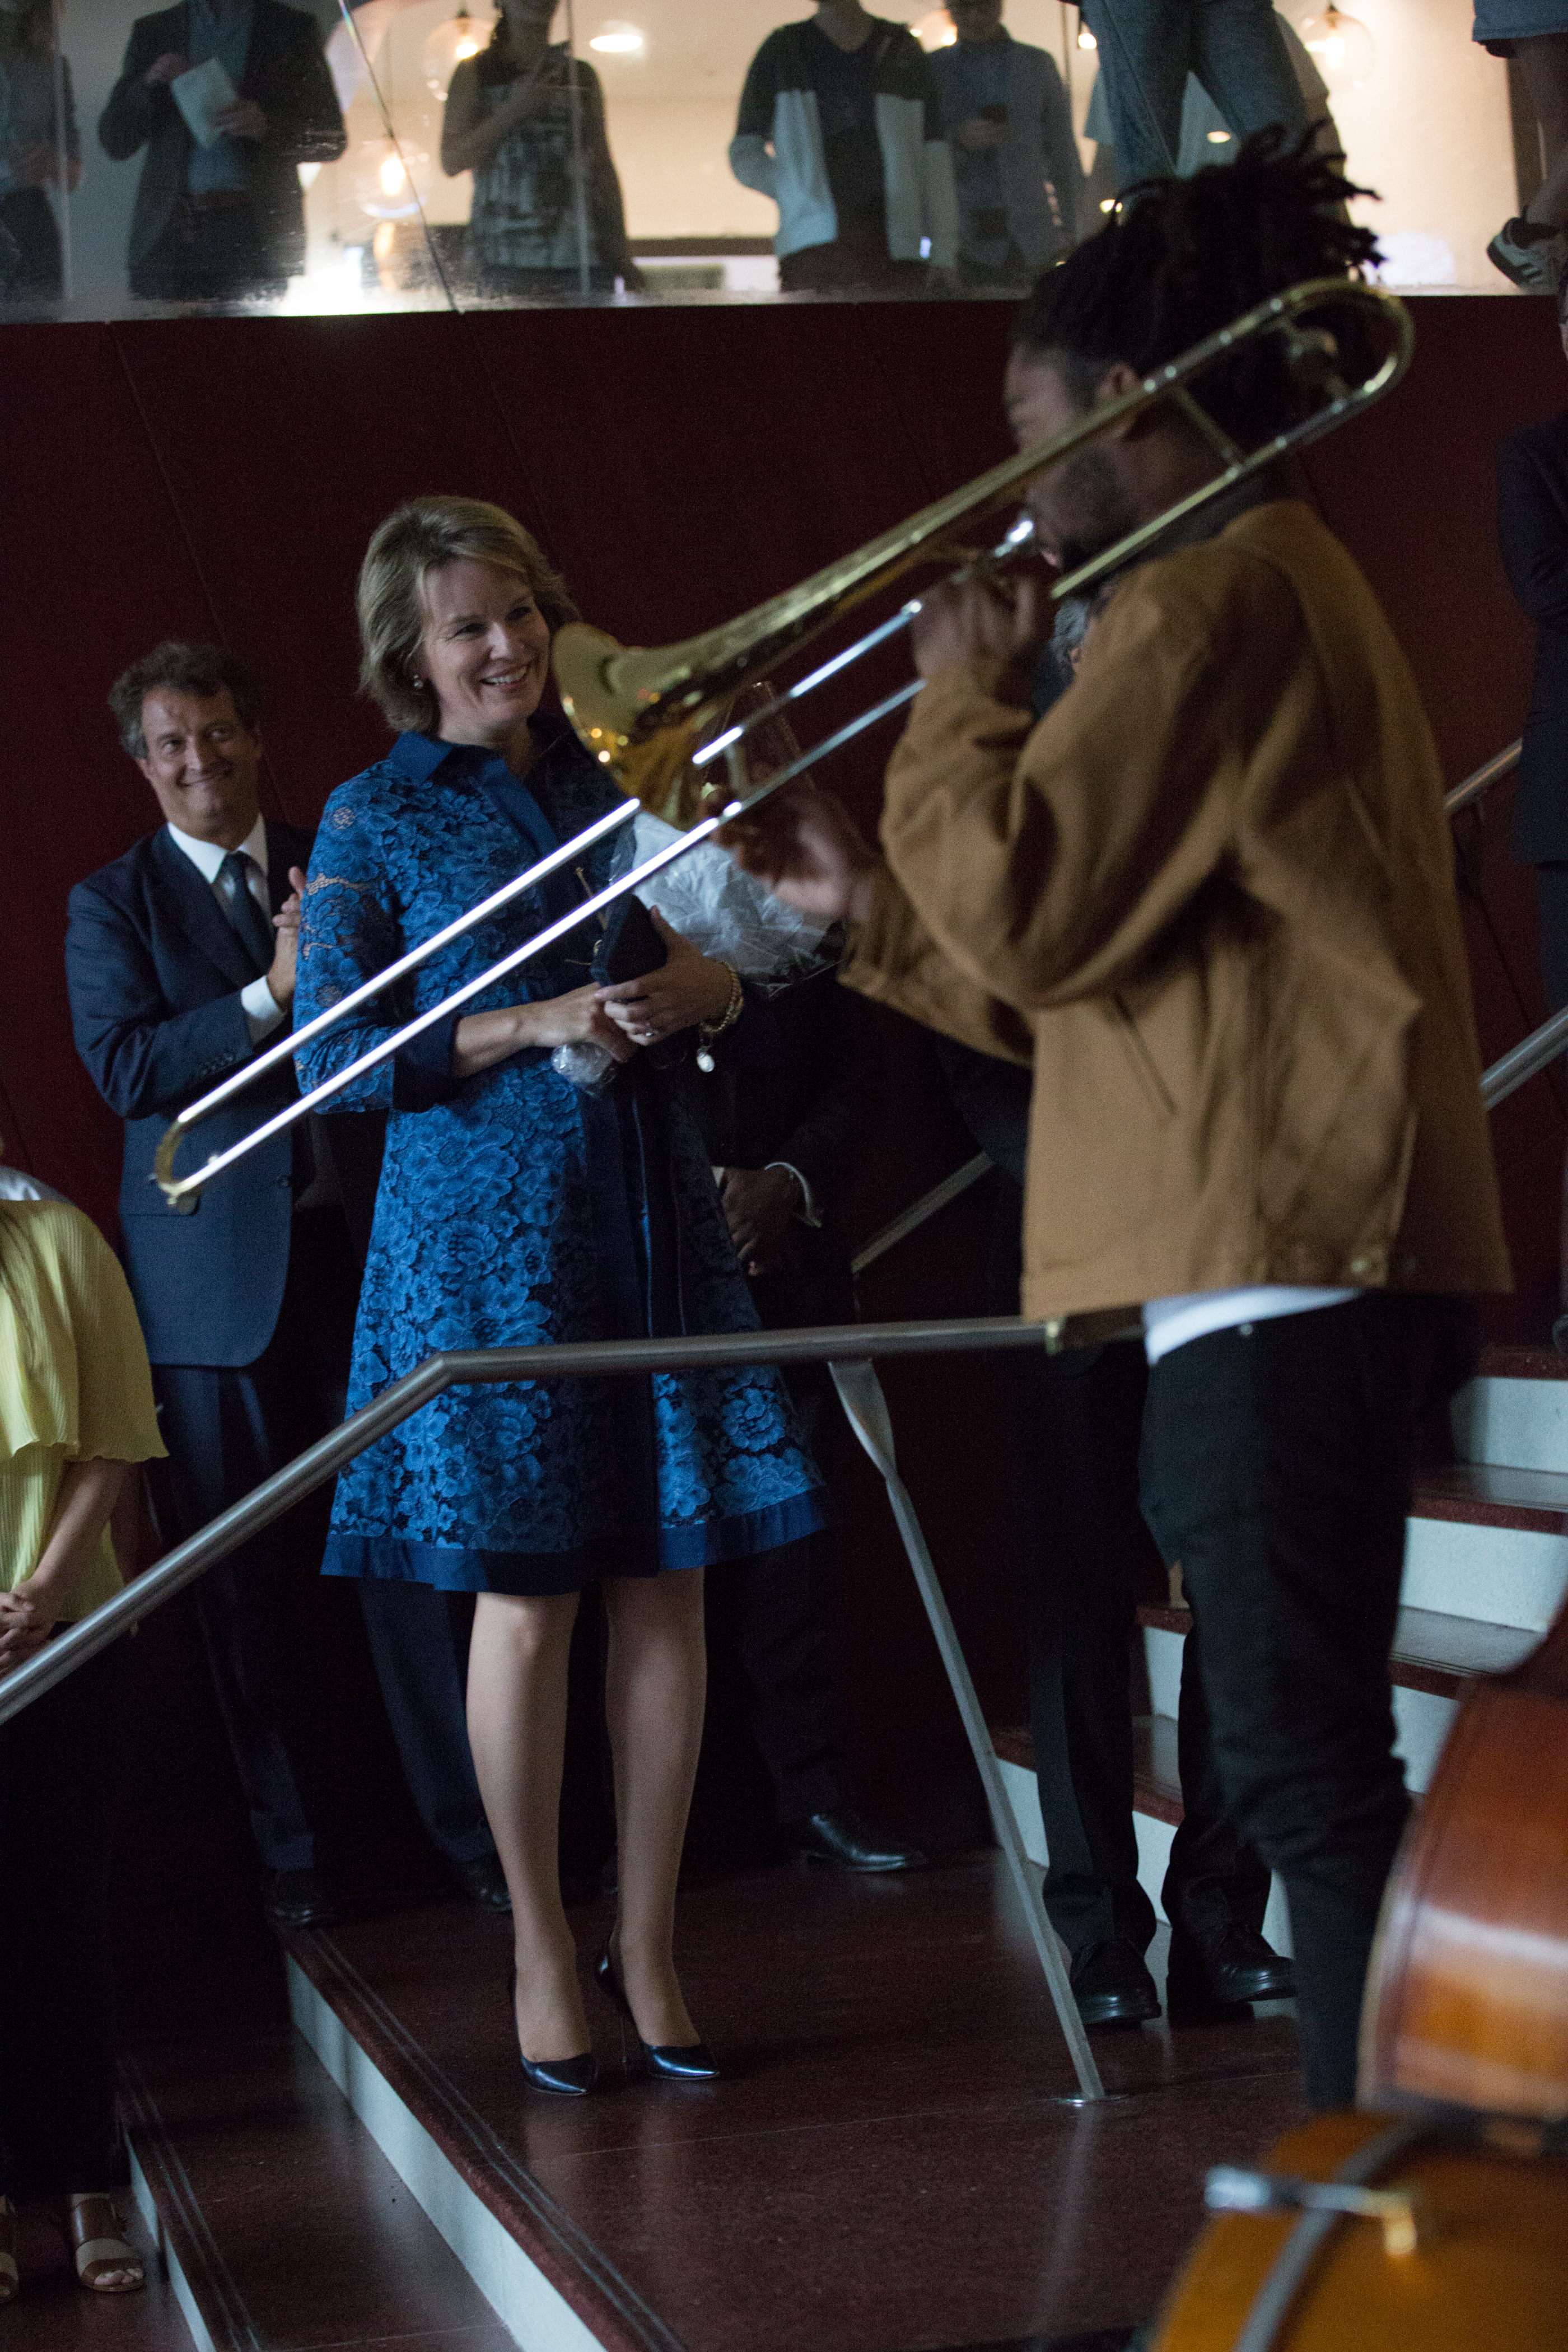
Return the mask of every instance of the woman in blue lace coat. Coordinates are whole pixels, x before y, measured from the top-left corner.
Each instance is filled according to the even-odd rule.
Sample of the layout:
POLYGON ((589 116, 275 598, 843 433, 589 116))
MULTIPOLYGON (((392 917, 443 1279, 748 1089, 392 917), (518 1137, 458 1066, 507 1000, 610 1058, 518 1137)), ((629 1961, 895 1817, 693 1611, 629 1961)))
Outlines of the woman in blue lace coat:
MULTIPOLYGON (((619 1917, 604 1971, 665 2071, 702 2072, 705 2062, 672 1965, 674 1889, 703 1716, 703 1569, 796 1539, 824 1523, 826 1495, 796 1437, 778 1376, 766 1370, 452 1389, 363 1454, 340 1476, 325 1565, 331 1574, 412 1580, 478 1594, 468 1680, 469 1731, 479 1783, 514 1903, 517 2032, 527 2074, 541 2088, 587 2089, 594 2063, 555 1862, 570 1634, 582 1585, 600 1581, 610 1629, 606 1694, 619 1835, 619 1917)), ((586 925, 363 1076, 339 1100, 392 1114, 355 1339, 350 1405, 362 1405, 433 1350, 755 1328, 755 1318, 695 1127, 682 1103, 666 1034, 724 1013, 732 976, 678 940, 633 1014, 589 976, 597 933, 586 925), (554 1047, 592 1041, 621 1065, 605 1093, 582 1091, 552 1066, 554 1047)), ((563 722, 540 716, 552 629, 573 608, 529 534, 497 508, 431 498, 400 509, 375 533, 359 583, 364 684, 402 734, 387 756, 331 794, 303 898, 296 1015, 302 1024, 604 813, 618 797, 563 722)), ((300 1054, 301 1080, 315 1084, 604 885, 616 855, 614 835, 300 1054)))

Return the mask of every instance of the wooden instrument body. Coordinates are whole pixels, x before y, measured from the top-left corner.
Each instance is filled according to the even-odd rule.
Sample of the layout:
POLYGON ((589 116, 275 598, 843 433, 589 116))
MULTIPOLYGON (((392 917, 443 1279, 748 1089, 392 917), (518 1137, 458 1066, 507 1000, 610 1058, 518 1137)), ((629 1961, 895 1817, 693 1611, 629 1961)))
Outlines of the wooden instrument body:
POLYGON ((1463 1706, 1393 1874, 1369 1974, 1363 2020, 1359 2099, 1370 2108, 1434 2104, 1550 2124, 1568 2118, 1568 1611, 1565 1607, 1542 1643, 1516 1671, 1479 1686, 1463 1706))
MULTIPOLYGON (((1379 2186, 1419 2184, 1437 2223, 1434 2242, 1411 2255, 1390 2255, 1379 2222, 1360 2217, 1338 2220, 1276 2338, 1277 2352, 1561 2352, 1568 2338, 1568 2158, 1518 2156, 1433 2137, 1401 2157, 1379 2178, 1379 2186)), ((1273 2262, 1294 2226, 1295 2215, 1226 2213, 1210 2222, 1184 2266, 1155 2331, 1151 2352, 1231 2352, 1273 2262)), ((1347 2157, 1388 2128, 1389 2116, 1347 2112, 1320 2116, 1276 2144, 1261 2169, 1327 2181, 1347 2157)))

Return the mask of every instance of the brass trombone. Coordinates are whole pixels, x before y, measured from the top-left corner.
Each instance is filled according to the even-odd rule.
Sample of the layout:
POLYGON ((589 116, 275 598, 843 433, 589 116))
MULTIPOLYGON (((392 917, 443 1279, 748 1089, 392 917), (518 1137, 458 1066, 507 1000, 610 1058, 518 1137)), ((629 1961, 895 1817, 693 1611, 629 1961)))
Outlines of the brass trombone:
MULTIPOLYGON (((627 797, 616 808, 243 1067, 175 1117, 159 1145, 154 1178, 173 1206, 194 1210, 203 1186, 248 1151, 326 1103, 350 1083, 626 895, 637 891, 674 860, 915 697, 921 681, 910 680, 750 790, 740 752, 746 735, 909 626, 921 607, 918 597, 758 709, 726 726, 733 698, 848 614, 952 542, 954 534, 1011 505, 1032 478, 1161 401, 1174 402, 1214 449, 1217 469, 1210 480, 1051 586, 1058 600, 1121 568, 1178 523, 1277 460, 1334 430, 1389 391, 1406 371, 1415 343, 1409 314, 1394 295, 1353 279, 1309 279, 1258 305, 1049 441, 1019 452, 847 557, 742 617, 671 647, 626 650, 603 632, 575 622, 557 632, 552 657, 563 707, 579 737, 627 797), (634 817, 644 807, 680 826, 682 835, 192 1173, 174 1174, 177 1148, 198 1123, 281 1061, 634 817), (1188 389, 1192 380, 1262 336, 1280 337, 1287 374, 1318 402, 1306 415, 1250 450, 1241 450, 1188 389), (1352 385, 1341 375, 1339 342, 1321 319, 1334 309, 1352 310, 1381 342, 1382 355, 1370 373, 1352 385)), ((998 565, 1027 550, 1034 532, 1026 520, 1015 524, 984 562, 998 565)))

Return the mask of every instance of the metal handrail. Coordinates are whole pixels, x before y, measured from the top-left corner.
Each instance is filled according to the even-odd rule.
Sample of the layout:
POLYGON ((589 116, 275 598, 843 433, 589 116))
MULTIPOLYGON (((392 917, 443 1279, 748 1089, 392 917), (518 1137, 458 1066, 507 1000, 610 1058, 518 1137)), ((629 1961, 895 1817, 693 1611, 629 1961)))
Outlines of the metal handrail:
POLYGON ((1521 754, 1521 739, 1517 739, 1446 794, 1444 804, 1446 814, 1451 816, 1484 795, 1495 782, 1500 781, 1517 767, 1521 754))
POLYGON ((950 1174, 885 1226, 852 1258, 851 1275, 858 1275, 984 1176, 996 1163, 984 1151, 950 1174))
POLYGON ((1547 1021, 1483 1073, 1480 1088, 1484 1107, 1489 1112, 1568 1050, 1568 1008, 1550 1016, 1547 1021))
POLYGON ((880 1356, 1045 1346, 1046 1324, 1006 1317, 859 1324, 668 1339, 603 1341, 435 1353, 183 1543, 0 1684, 0 1726, 64 1679, 69 1673, 335 1475, 346 1464, 448 1387, 540 1379, 599 1376, 838 1360, 858 1361, 880 1356))

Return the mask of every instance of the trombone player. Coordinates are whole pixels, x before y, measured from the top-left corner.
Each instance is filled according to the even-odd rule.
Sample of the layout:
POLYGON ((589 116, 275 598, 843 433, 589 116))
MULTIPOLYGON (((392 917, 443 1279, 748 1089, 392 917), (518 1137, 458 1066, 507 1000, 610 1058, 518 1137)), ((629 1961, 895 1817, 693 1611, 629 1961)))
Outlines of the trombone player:
MULTIPOLYGON (((1141 1468, 1143 1509, 1168 1561, 1179 1561, 1198 1626, 1217 1766, 1238 1826, 1283 1878, 1290 1907, 1308 2095, 1319 2108, 1351 2103, 1362 1989, 1384 1885, 1408 1811, 1387 1684, 1417 1415, 1465 1376, 1470 1354, 1465 1294, 1509 1286, 1435 747, 1407 667, 1363 575, 1289 482, 1265 472, 1180 525, 1118 579, 1068 695, 1037 725, 1027 679, 1048 625, 1042 594, 972 574, 929 597, 914 630, 923 688, 889 771, 879 855, 829 796, 797 784, 724 836, 742 862, 797 907, 852 925, 843 980, 969 1045, 1033 1065, 1023 1304, 1065 1344, 1142 1324, 1151 1369, 1141 1468)), ((1046 441, 1275 291, 1370 259, 1374 240, 1344 217, 1345 182, 1272 132, 1250 141, 1233 167, 1147 185, 1104 230, 1037 282, 1016 323, 1005 401, 1020 447, 1046 441)), ((1107 549, 1215 474, 1213 450, 1186 415, 1167 402, 1143 410, 1036 478, 1026 498, 1043 545, 1068 567, 1107 549)), ((1286 424, 1291 389, 1269 339, 1205 373, 1196 394, 1223 430, 1254 448, 1286 424)))

